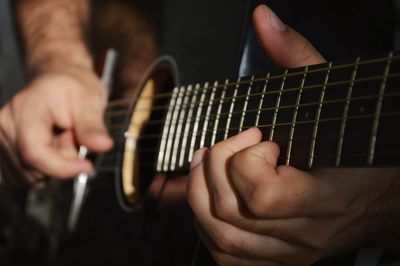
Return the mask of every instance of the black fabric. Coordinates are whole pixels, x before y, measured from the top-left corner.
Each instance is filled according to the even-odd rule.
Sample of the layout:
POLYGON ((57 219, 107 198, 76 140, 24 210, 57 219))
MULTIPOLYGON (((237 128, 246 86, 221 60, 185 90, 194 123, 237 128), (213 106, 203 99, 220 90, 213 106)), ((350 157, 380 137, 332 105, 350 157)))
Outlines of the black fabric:
POLYGON ((23 87, 25 81, 24 77, 24 73, 19 53, 19 45, 16 39, 16 35, 14 29, 13 18, 11 10, 11 0, 2 0, 0 3, 0 106, 10 99, 17 91, 23 87))
POLYGON ((159 25, 159 36, 161 49, 160 53, 173 55, 177 60, 180 71, 182 84, 218 80, 222 78, 236 76, 240 61, 246 19, 247 1, 239 0, 230 1, 230 0, 217 1, 209 0, 196 1, 178 0, 167 0, 162 1, 159 25))
MULTIPOLYGON (((393 49, 394 14, 392 1, 352 0, 306 0, 302 1, 290 0, 254 0, 250 1, 238 0, 227 0, 217 1, 207 0, 199 1, 169 0, 163 2, 164 10, 161 14, 160 27, 161 52, 172 54, 177 58, 181 72, 182 84, 191 83, 195 81, 209 81, 236 76, 244 43, 244 36, 251 30, 250 15, 249 11, 259 4, 266 3, 280 16, 283 21, 294 28, 310 40, 319 51, 329 60, 345 59, 361 56, 387 52, 393 49), (247 21, 249 27, 244 26, 247 21)), ((256 46, 252 46, 253 63, 264 63, 264 68, 269 66, 268 61, 256 46)), ((246 40, 254 41, 256 37, 252 36, 246 40)))
MULTIPOLYGON (((361 56, 368 56, 386 53, 392 50, 394 46, 395 14, 392 1, 362 1, 358 0, 352 1, 336 0, 318 1, 314 0, 302 1, 294 1, 288 0, 274 1, 274 0, 262 1, 256 0, 252 2, 252 10, 259 4, 264 3, 268 4, 284 22, 306 37, 328 61, 332 61, 349 59, 361 56)), ((275 68, 266 56, 264 52, 258 45, 254 31, 249 23, 247 38, 250 49, 249 53, 250 63, 247 74, 261 72, 265 70, 274 70, 275 68)))

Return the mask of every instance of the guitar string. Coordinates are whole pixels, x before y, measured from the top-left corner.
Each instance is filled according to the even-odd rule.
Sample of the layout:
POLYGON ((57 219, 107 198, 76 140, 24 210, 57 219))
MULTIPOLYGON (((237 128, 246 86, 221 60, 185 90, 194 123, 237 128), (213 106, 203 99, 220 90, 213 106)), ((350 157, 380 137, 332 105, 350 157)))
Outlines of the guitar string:
MULTIPOLYGON (((161 200, 161 196, 164 190, 164 189, 161 189, 159 192, 159 197, 158 195, 157 200, 158 198, 157 203, 160 198, 161 200)), ((164 188, 167 182, 168 182, 167 178, 166 178, 163 183, 163 186, 162 187, 164 188)), ((292 156, 292 159, 296 159, 297 156, 292 156)), ((334 158, 336 157, 336 154, 331 156, 334 158)), ((347 155, 343 156, 345 157, 349 156, 347 155)), ((379 153, 376 154, 379 155, 379 153)))
MULTIPOLYGON (((202 91, 212 90, 214 88, 224 88, 225 86, 229 87, 231 86, 233 87, 243 85, 247 85, 253 82, 264 82, 268 80, 278 79, 284 77, 288 78, 298 76, 303 76, 304 74, 323 73, 324 71, 340 69, 372 64, 376 63, 385 62, 388 60, 389 56, 388 56, 377 59, 373 59, 352 63, 333 65, 330 67, 323 67, 316 69, 309 69, 301 71, 285 73, 281 74, 271 75, 267 78, 268 74, 264 77, 256 78, 253 81, 249 80, 240 80, 236 82, 221 83, 215 86, 205 86, 201 87, 199 84, 195 84, 199 85, 198 89, 202 91)), ((165 93, 158 93, 152 96, 146 97, 141 98, 143 99, 152 99, 169 98, 174 94, 171 92, 167 92, 165 93)), ((131 100, 120 99, 118 100, 113 100, 109 102, 108 107, 113 107, 121 105, 126 105, 131 103, 131 100)), ((400 59, 400 55, 392 56, 392 63, 400 59)), ((188 85, 184 87, 193 86, 194 85, 188 85)), ((204 83, 209 85, 209 82, 204 83)))
MULTIPOLYGON (((308 120, 292 122, 284 122, 272 124, 265 124, 257 125, 256 127, 265 129, 275 127, 291 126, 295 125, 296 126, 305 124, 316 123, 316 119, 308 120)), ((240 127, 236 127, 228 129, 224 128, 218 128, 215 132, 214 130, 210 130, 203 132, 199 132, 195 135, 191 134, 183 134, 183 138, 190 137, 188 136, 193 136, 197 137, 203 134, 211 133, 216 134, 220 131, 226 131, 224 130, 233 131, 237 131, 237 133, 241 133, 239 131, 240 127)), ((369 114, 365 115, 360 115, 348 116, 346 120, 357 120, 361 119, 374 118, 376 114, 369 114)), ((139 140, 152 139, 157 139, 161 137, 161 134, 144 134, 135 139, 139 140)), ((331 122, 335 122, 340 121, 344 118, 341 117, 334 117, 330 118, 319 119, 319 123, 331 122)), ((400 112, 385 112, 387 113, 382 113, 380 117, 396 117, 400 116, 400 112)), ((129 134, 125 134, 128 132, 123 132, 119 135, 128 138, 130 137, 129 134)), ((250 126, 246 126, 242 129, 248 129, 254 127, 254 125, 250 126)), ((113 135, 116 136, 118 135, 113 135)), ((163 139, 165 138, 160 138, 163 139)))
MULTIPOLYGON (((277 138, 272 140, 273 142, 278 143, 282 143, 286 144, 289 140, 291 140, 298 143, 299 142, 307 142, 313 139, 312 137, 292 137, 294 138, 286 137, 287 138, 280 137, 282 138, 277 138)), ((323 135, 317 137, 318 142, 336 140, 342 136, 338 135, 323 135)), ((357 134, 346 134, 344 137, 352 139, 356 138, 367 137, 371 137, 371 134, 367 133, 359 133, 357 134)), ((146 153, 152 153, 157 151, 156 147, 159 143, 151 143, 155 145, 156 146, 146 147, 148 148, 142 147, 141 146, 140 151, 146 153)), ((384 131, 379 133, 380 138, 381 137, 388 137, 397 136, 397 134, 392 132, 384 131)), ((202 148, 204 147, 200 147, 198 149, 202 148)))
MULTIPOLYGON (((319 100, 318 102, 312 102, 308 103, 298 104, 283 105, 277 108, 273 107, 269 107, 258 109, 250 109, 246 111, 246 114, 250 114, 254 112, 259 112, 274 111, 278 110, 278 112, 284 109, 287 109, 303 107, 312 107, 320 104, 319 100)), ((395 93, 387 93, 382 95, 378 94, 370 95, 355 97, 351 98, 351 102, 366 100, 373 100, 379 97, 383 96, 386 100, 394 98, 400 96, 400 92, 395 93)), ((128 123, 114 122, 110 121, 108 125, 110 130, 115 130, 125 128, 132 126, 139 126, 141 125, 133 122, 126 124, 128 123)), ((347 97, 339 99, 331 100, 327 100, 323 102, 325 109, 327 104, 344 103, 348 101, 347 97)), ((238 114, 243 114, 242 109, 237 111, 229 112, 219 114, 220 118, 226 118, 233 115, 238 114)), ((212 119, 218 115, 216 114, 212 114, 210 115, 203 115, 199 116, 199 122, 204 122, 204 121, 212 119)), ((186 124, 187 121, 183 118, 182 118, 175 122, 168 123, 167 122, 168 126, 174 126, 186 124)), ((149 120, 145 125, 159 125, 165 123, 165 121, 161 119, 157 120, 149 120)), ((257 102, 259 101, 257 98, 257 102)))
MULTIPOLYGON (((360 152, 358 153, 351 153, 343 155, 342 154, 342 158, 350 158, 363 157, 365 160, 365 166, 367 163, 367 156, 370 154, 367 152, 360 152)), ((396 157, 400 155, 400 151, 396 151, 394 152, 375 152, 376 156, 387 156, 396 157)), ((317 158, 322 159, 326 159, 330 158, 334 159, 338 155, 333 153, 331 154, 325 154, 317 155, 317 158)), ((310 155, 294 155, 290 157, 292 161, 298 159, 296 160, 303 159, 308 159, 310 155)), ((102 166, 96 168, 96 169, 101 171, 102 169, 107 170, 114 169, 117 167, 114 165, 104 165, 102 166)), ((155 165, 152 163, 148 163, 144 162, 140 164, 144 167, 152 167, 155 165)), ((278 157, 278 160, 283 160, 287 157, 283 154, 278 157)), ((186 163, 181 169, 183 169, 190 163, 188 160, 186 163)), ((334 165, 334 161, 332 161, 332 166, 334 165)), ((304 165, 306 165, 306 162, 304 162, 304 165)), ((318 159, 317 160, 317 165, 318 163, 318 159)), ((288 164, 291 165, 293 164, 288 164)), ((343 164, 346 165, 348 164, 343 164)))
MULTIPOLYGON (((215 98, 212 100, 207 101, 206 106, 214 106, 214 104, 226 103, 226 102, 234 99, 235 101, 242 98, 259 96, 259 97, 277 94, 282 93, 298 92, 301 88, 303 91, 320 88, 325 85, 321 84, 317 85, 312 85, 300 87, 289 88, 282 90, 278 90, 255 93, 252 93, 248 95, 243 95, 220 98, 215 98)), ((144 108, 132 109, 128 108, 123 110, 113 111, 107 111, 104 115, 108 118, 115 118, 122 117, 128 115, 132 111, 141 112, 165 111, 169 108, 170 104, 164 104, 166 105, 153 106, 149 108, 144 108)), ((341 85, 345 85, 371 81, 377 81, 383 78, 387 78, 388 80, 400 77, 400 72, 395 74, 390 74, 386 76, 377 76, 347 81, 343 81, 327 83, 326 87, 329 87, 341 85)), ((205 106, 205 102, 200 102, 196 105, 187 105, 179 110, 187 110, 191 108, 196 108, 205 106)), ((175 99, 182 99, 187 96, 187 93, 183 93, 185 96, 180 96, 175 99)))
MULTIPOLYGON (((365 157, 365 163, 367 166, 367 156, 370 154, 367 152, 361 152, 359 153, 351 153, 343 155, 342 156, 341 158, 350 158, 361 157, 365 157)), ((400 155, 400 152, 378 152, 376 153, 375 153, 377 157, 382 156, 395 156, 400 155)), ((329 154, 317 155, 317 157, 315 158, 324 159, 330 158, 335 159, 337 156, 336 152, 335 154, 329 154)), ((290 158, 292 162, 295 160, 305 159, 309 159, 309 155, 294 155, 290 157, 290 158)), ((144 167, 149 167, 154 165, 155 164, 147 163, 142 163, 143 168, 144 167)), ((287 158, 283 155, 278 156, 278 160, 283 160, 287 158)), ((335 162, 333 160, 332 165, 333 166, 335 162)), ((305 165, 309 163, 304 162, 304 166, 305 165)), ((187 164, 191 162, 186 162, 187 164)), ((308 165, 307 168, 309 168, 308 165)), ((288 164, 291 165, 293 164, 288 164)))

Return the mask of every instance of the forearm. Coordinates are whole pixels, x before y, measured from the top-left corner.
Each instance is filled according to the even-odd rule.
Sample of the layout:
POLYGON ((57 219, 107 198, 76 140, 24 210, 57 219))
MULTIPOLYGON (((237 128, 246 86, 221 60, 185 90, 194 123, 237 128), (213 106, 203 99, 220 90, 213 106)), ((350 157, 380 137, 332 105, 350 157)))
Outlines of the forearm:
POLYGON ((86 44, 86 27, 89 19, 90 11, 90 0, 18 0, 16 6, 18 20, 25 49, 28 71, 31 75, 35 75, 53 70, 58 70, 71 67, 76 67, 86 69, 93 69, 92 60, 86 44))

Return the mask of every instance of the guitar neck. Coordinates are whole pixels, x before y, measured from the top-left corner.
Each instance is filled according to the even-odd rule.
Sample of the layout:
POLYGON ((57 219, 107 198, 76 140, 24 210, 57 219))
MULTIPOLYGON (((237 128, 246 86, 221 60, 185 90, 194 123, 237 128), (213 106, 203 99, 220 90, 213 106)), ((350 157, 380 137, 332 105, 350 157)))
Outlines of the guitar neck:
POLYGON ((263 134, 263 139, 277 142, 281 148, 280 163, 307 169, 321 167, 396 165, 400 160, 399 122, 400 108, 400 55, 391 53, 383 58, 362 59, 358 58, 352 62, 340 63, 330 63, 293 69, 288 69, 275 73, 238 79, 193 86, 177 87, 173 91, 162 134, 156 166, 159 172, 186 170, 195 150, 204 147, 210 147, 214 144, 253 126, 260 128, 263 134))

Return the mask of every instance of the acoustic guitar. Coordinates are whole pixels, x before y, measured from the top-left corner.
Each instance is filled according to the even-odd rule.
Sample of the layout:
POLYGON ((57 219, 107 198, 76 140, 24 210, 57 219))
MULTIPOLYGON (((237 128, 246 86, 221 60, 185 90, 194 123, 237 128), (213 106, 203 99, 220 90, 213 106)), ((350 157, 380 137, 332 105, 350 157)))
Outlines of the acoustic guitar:
MULTIPOLYGON (((399 165, 400 135, 400 55, 391 52, 381 56, 359 57, 348 60, 298 68, 264 72, 238 78, 221 75, 217 79, 199 83, 192 83, 188 80, 200 66, 208 65, 194 51, 186 51, 186 58, 169 47, 173 41, 165 37, 160 56, 149 69, 140 87, 132 99, 113 99, 107 106, 106 119, 110 133, 117 141, 113 152, 102 156, 97 160, 98 171, 112 173, 115 178, 115 196, 123 212, 117 215, 126 219, 113 232, 124 231, 129 225, 135 229, 126 230, 124 243, 131 243, 128 257, 140 265, 203 265, 211 262, 200 254, 198 240, 192 226, 192 217, 184 197, 170 199, 164 194, 170 182, 177 182, 176 176, 187 174, 194 151, 202 147, 210 147, 253 126, 261 128, 263 139, 276 142, 281 148, 279 163, 307 170, 326 167, 367 167, 399 165), (181 65, 189 66, 190 59, 194 70, 187 68, 181 69, 181 65), (160 185, 153 188, 156 181, 160 185)), ((231 75, 237 68, 246 43, 248 15, 248 10, 239 17, 227 14, 224 26, 235 24, 242 30, 240 34, 221 33, 221 38, 232 42, 232 46, 223 50, 217 40, 214 45, 214 58, 221 52, 221 57, 212 62, 225 61, 228 71, 221 70, 222 65, 210 66, 210 70, 199 73, 195 81, 203 80, 225 72, 231 75)), ((201 43, 202 34, 208 34, 212 29, 199 31, 207 21, 198 22, 198 27, 177 27, 168 11, 164 19, 174 26, 171 36, 187 33, 198 34, 199 45, 210 45, 210 39, 201 43)), ((100 202, 89 198, 87 209, 100 207, 106 200, 100 202)), ((84 228, 89 228, 94 218, 83 212, 84 228)), ((250 5, 235 2, 236 8, 250 9, 250 5)), ((206 5, 206 3, 188 4, 181 0, 180 5, 206 5)), ((94 194, 98 187, 91 187, 94 194)))
MULTIPOLYGON (((122 207, 127 210, 134 210, 146 197, 146 192, 152 181, 150 177, 160 173, 168 175, 174 172, 186 173, 194 151, 203 147, 210 147, 217 143, 254 126, 261 129, 264 139, 278 143, 281 149, 280 164, 292 165, 302 169, 312 169, 326 167, 355 167, 394 166, 399 164, 400 132, 400 93, 399 89, 400 73, 400 55, 390 53, 386 56, 366 59, 358 58, 346 63, 330 63, 251 76, 232 80, 228 79, 214 82, 173 87, 172 71, 173 67, 172 58, 164 56, 157 61, 131 110, 131 114, 126 121, 122 140, 116 182, 118 194, 122 207)), ((111 122, 113 117, 120 114, 119 108, 126 102, 119 101, 109 104, 113 111, 107 112, 111 122)), ((110 129, 119 128, 120 124, 111 123, 110 129)))

